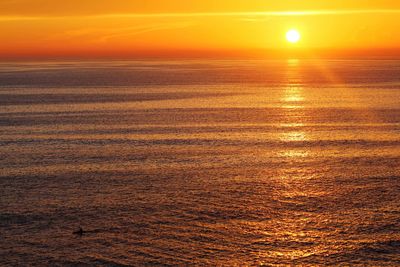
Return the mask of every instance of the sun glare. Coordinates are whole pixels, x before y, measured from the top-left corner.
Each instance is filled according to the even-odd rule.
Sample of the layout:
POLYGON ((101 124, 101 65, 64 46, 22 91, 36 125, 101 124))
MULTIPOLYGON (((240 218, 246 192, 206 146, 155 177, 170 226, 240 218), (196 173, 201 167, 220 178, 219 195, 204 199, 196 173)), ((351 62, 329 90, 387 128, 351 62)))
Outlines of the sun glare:
POLYGON ((301 37, 300 33, 296 30, 293 29, 289 31, 286 34, 286 38, 288 42, 293 43, 298 43, 300 41, 301 37))

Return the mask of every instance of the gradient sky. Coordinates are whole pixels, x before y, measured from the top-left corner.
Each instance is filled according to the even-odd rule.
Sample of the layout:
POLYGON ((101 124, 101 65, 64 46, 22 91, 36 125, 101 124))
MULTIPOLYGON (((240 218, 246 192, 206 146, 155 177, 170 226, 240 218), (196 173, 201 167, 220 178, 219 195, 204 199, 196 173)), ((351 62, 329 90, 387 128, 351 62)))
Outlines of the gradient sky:
POLYGON ((249 53, 253 51, 272 51, 276 54, 289 54, 295 51, 301 51, 310 55, 323 51, 328 51, 332 54, 394 56, 400 55, 400 0, 365 1, 355 0, 336 0, 332 1, 310 0, 258 0, 187 0, 71 0, 65 1, 43 0, 1 0, 0 5, 0 58, 91 56, 97 57, 108 56, 127 56, 158 55, 172 56, 181 54, 197 56, 210 54, 249 53), (292 28, 298 29, 302 35, 302 41, 295 45, 286 43, 285 32, 292 28))

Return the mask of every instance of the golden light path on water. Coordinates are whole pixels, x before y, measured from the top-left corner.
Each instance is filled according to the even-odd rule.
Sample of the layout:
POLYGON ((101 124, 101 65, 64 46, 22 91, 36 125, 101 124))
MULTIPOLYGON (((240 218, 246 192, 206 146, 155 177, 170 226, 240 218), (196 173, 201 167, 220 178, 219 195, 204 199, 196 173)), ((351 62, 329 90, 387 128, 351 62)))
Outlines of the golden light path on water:
MULTIPOLYGON (((282 133, 280 140, 290 142, 302 141, 306 141, 308 138, 305 132, 296 130, 295 129, 305 126, 303 119, 305 114, 300 111, 305 108, 304 103, 307 102, 302 85, 301 75, 300 77, 299 72, 299 61, 295 59, 290 59, 292 60, 288 60, 287 79, 287 86, 284 88, 283 93, 281 100, 283 104, 282 103, 282 107, 287 111, 285 111, 288 116, 290 123, 281 123, 280 126, 282 127, 286 127, 289 129, 293 128, 294 130, 282 133), (298 113, 294 122, 291 114, 295 112, 298 113)), ((308 153, 300 152, 296 152, 289 150, 291 151, 285 151, 284 154, 293 156, 298 155, 305 155, 308 153)))
MULTIPOLYGON (((309 140, 308 134, 303 130, 306 124, 304 120, 306 114, 302 111, 306 108, 305 103, 308 103, 304 91, 302 78, 299 72, 299 62, 296 58, 287 61, 286 81, 287 85, 282 90, 281 100, 284 117, 279 125, 284 130, 280 133, 279 140, 286 143, 291 143, 304 142, 309 140)), ((289 203, 299 198, 309 198, 311 193, 304 191, 303 182, 313 177, 308 176, 308 169, 303 169, 295 164, 310 156, 309 151, 303 145, 296 149, 290 146, 284 147, 278 154, 287 162, 287 166, 282 168, 278 172, 277 183, 280 184, 280 191, 276 192, 279 198, 286 199, 289 203)), ((312 219, 305 216, 296 217, 290 218, 285 218, 276 229, 279 240, 283 242, 290 240, 293 242, 301 242, 309 237, 309 233, 306 233, 304 225, 312 219)), ((322 252, 316 248, 310 249, 306 249, 303 247, 294 248, 278 249, 259 254, 259 258, 274 258, 281 259, 285 261, 296 260, 308 257, 322 252)), ((266 264, 269 262, 263 262, 260 264, 266 264)))

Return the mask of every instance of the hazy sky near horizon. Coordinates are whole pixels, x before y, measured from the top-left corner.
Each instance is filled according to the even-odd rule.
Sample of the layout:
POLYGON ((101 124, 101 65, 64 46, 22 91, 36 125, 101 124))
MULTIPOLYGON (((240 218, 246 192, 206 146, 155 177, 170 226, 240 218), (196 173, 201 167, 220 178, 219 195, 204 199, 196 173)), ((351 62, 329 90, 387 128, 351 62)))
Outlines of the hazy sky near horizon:
POLYGON ((310 51, 323 49, 328 50, 400 50, 399 18, 400 12, 400 0, 363 1, 355 0, 337 0, 333 1, 307 0, 302 1, 294 0, 266 1, 246 0, 201 0, 193 1, 171 0, 116 0, 112 1, 100 0, 71 0, 62 2, 50 0, 1 0, 0 8, 0 57, 51 56, 85 55, 89 54, 97 56, 108 55, 140 54, 145 51, 156 51, 160 54, 181 51, 244 51, 265 49, 283 52, 298 49, 310 51), (288 44, 284 38, 286 31, 293 28, 301 32, 302 40, 296 45, 288 44))

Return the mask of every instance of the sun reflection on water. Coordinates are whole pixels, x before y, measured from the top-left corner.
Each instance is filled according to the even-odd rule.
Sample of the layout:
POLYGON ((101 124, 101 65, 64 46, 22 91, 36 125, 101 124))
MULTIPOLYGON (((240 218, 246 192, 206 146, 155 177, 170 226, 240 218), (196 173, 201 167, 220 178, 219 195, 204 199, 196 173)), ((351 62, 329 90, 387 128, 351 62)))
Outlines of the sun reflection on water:
POLYGON ((281 134, 280 139, 281 141, 290 142, 294 142, 305 141, 309 139, 304 131, 293 131, 291 132, 286 132, 281 134))
POLYGON ((294 150, 288 150, 282 151, 278 154, 282 157, 289 158, 305 158, 309 156, 309 151, 303 150, 296 150, 292 149, 294 150))
POLYGON ((302 88, 298 86, 290 86, 285 89, 284 94, 282 98, 282 102, 284 103, 284 107, 291 108, 296 108, 303 107, 302 103, 306 100, 305 99, 302 88))
MULTIPOLYGON (((312 192, 305 185, 309 179, 314 177, 312 169, 303 166, 304 161, 311 156, 311 151, 304 145, 297 144, 308 141, 310 137, 306 129, 307 123, 306 105, 307 101, 304 87, 301 86, 302 82, 302 78, 299 72, 300 64, 299 60, 289 60, 287 64, 287 85, 282 91, 281 100, 284 116, 279 126, 283 129, 279 134, 278 138, 283 144, 282 149, 278 152, 278 156, 284 159, 285 163, 279 170, 277 175, 279 188, 276 192, 277 199, 282 205, 290 207, 303 205, 312 192)), ((294 218, 289 220, 279 220, 276 228, 278 239, 275 241, 283 244, 288 243, 299 244, 310 241, 310 233, 306 229, 306 225, 309 220, 309 216, 305 215, 298 218, 294 218)), ((285 262, 312 256, 318 252, 318 248, 309 246, 309 248, 301 247, 294 247, 282 249, 277 248, 265 254, 263 258, 278 258, 285 262)))
POLYGON ((299 71, 300 67, 300 62, 296 59, 290 59, 287 63, 287 68, 286 75, 287 85, 284 90, 281 99, 283 108, 292 108, 292 109, 304 107, 305 96, 304 95, 304 89, 302 85, 302 79, 301 75, 299 71))
MULTIPOLYGON (((287 72, 286 77, 288 84, 283 91, 282 95, 281 100, 283 104, 283 108, 287 109, 286 114, 285 122, 280 124, 281 127, 286 127, 288 130, 282 133, 279 138, 281 141, 288 142, 297 142, 309 140, 305 132, 300 130, 304 124, 304 114, 301 110, 306 106, 304 106, 305 98, 304 89, 301 85, 301 76, 299 72, 299 61, 296 59, 289 59, 287 65, 287 72)), ((295 155, 299 153, 291 153, 289 149, 284 151, 283 155, 295 155)))

